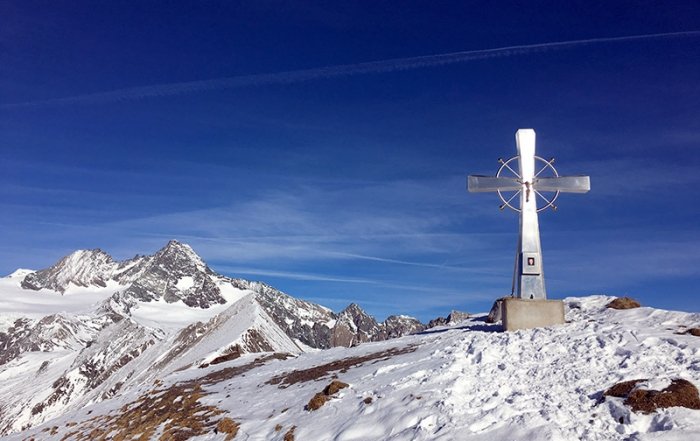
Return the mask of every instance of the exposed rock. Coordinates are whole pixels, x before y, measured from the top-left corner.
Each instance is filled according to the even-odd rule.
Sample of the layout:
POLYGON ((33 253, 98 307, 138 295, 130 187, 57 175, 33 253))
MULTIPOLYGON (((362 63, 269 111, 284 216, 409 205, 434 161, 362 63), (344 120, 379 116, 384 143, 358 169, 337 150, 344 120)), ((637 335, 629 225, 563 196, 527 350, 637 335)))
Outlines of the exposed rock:
POLYGON ((241 289, 249 289, 257 293, 256 300, 280 328, 284 330, 290 337, 295 338, 310 347, 324 349, 332 347, 331 328, 335 325, 337 316, 329 309, 316 304, 292 297, 263 283, 257 282, 249 282, 233 278, 232 282, 241 289))
POLYGON ((104 287, 118 265, 112 259, 108 254, 98 248, 91 250, 78 250, 63 258, 55 265, 46 269, 28 274, 20 284, 24 289, 38 290, 45 288, 63 293, 71 284, 82 287, 93 286, 99 286, 104 287))
POLYGON ((502 304, 504 299, 509 297, 501 297, 494 301, 494 303, 486 319, 486 323, 494 323, 498 322, 502 320, 501 313, 502 315, 502 304))
POLYGON ((86 318, 69 317, 61 314, 53 314, 35 321, 25 318, 17 319, 12 326, 8 328, 6 332, 0 332, 0 366, 16 358, 26 352, 42 351, 46 352, 56 349, 67 349, 78 350, 83 348, 101 328, 104 317, 86 318))
POLYGON ((116 262, 106 253, 99 249, 77 251, 63 258, 52 267, 25 275, 20 285, 26 289, 38 290, 45 288, 64 293, 71 285, 83 287, 93 286, 105 287, 110 280, 127 287, 121 293, 122 297, 131 298, 140 301, 150 301, 162 299, 170 303, 181 300, 189 306, 203 308, 225 303, 219 288, 211 276, 215 274, 188 245, 172 240, 162 249, 152 256, 138 256, 122 262, 116 262))
POLYGON ((226 301, 221 295, 220 289, 212 279, 213 272, 189 246, 172 240, 152 257, 147 263, 138 276, 127 289, 123 290, 124 295, 133 297, 141 301, 153 301, 161 298, 170 303, 182 300, 187 306, 202 308, 207 308, 215 304, 222 304, 226 301))
POLYGON ((446 317, 439 317, 430 321, 426 327, 428 329, 439 326, 443 326, 456 324, 461 322, 469 318, 469 314, 464 312, 454 310, 446 317))
POLYGON ((386 338, 391 339, 420 332, 426 329, 426 326, 424 325, 418 320, 412 317, 403 315, 392 315, 385 320, 383 324, 386 334, 386 338))
POLYGON ((355 346, 364 342, 386 340, 386 333, 373 317, 369 315, 356 304, 352 303, 341 312, 338 316, 337 322, 332 331, 331 345, 348 347, 355 346))

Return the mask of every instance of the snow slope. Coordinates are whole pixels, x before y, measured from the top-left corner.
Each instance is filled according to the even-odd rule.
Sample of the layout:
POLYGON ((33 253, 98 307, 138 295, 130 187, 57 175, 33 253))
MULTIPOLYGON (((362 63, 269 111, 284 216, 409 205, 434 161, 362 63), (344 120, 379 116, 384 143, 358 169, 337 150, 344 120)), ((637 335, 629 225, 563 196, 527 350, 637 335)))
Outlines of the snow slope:
MULTIPOLYGON (((166 396, 179 388, 202 388, 197 402, 211 410, 191 413, 191 419, 204 414, 216 419, 228 417, 241 424, 236 439, 259 440, 281 440, 292 427, 297 440, 638 440, 700 440, 700 411, 673 407, 648 415, 632 413, 616 398, 601 399, 602 392, 618 381, 645 378, 660 386, 678 376, 700 386, 700 338, 680 333, 689 327, 700 327, 700 315, 647 308, 620 311, 605 309, 608 297, 567 298, 567 324, 559 327, 503 333, 498 325, 488 325, 481 318, 392 340, 302 354, 286 360, 252 354, 203 369, 194 367, 169 374, 160 383, 131 387, 112 399, 64 415, 41 426, 4 438, 15 441, 36 435, 37 439, 60 439, 71 432, 74 439, 96 428, 117 434, 116 417, 137 407, 133 402, 146 403, 145 396, 166 396), (335 377, 349 384, 317 411, 305 411, 305 405, 335 377)), ((227 437, 201 421, 205 428, 196 440, 222 440, 227 437)), ((155 439, 169 426, 163 422, 150 438, 155 439)), ((175 408, 182 400, 178 397, 170 402, 175 408)))
POLYGON ((24 289, 20 286, 21 282, 28 273, 24 270, 18 270, 9 276, 0 278, 0 332, 4 331, 18 318, 23 317, 37 319, 48 315, 60 313, 69 314, 84 314, 93 311, 97 305, 108 298, 122 286, 111 280, 106 287, 71 287, 64 294, 46 289, 35 291, 24 289))
POLYGON ((55 417, 110 398, 183 369, 220 363, 249 353, 276 352, 290 354, 371 340, 381 340, 424 329, 416 319, 403 318, 379 324, 355 304, 354 313, 343 320, 344 326, 337 326, 339 316, 328 308, 289 296, 263 283, 230 278, 214 273, 189 245, 172 240, 154 254, 117 262, 101 249, 75 251, 48 268, 37 271, 18 270, 0 281, 0 434, 21 431, 55 417))

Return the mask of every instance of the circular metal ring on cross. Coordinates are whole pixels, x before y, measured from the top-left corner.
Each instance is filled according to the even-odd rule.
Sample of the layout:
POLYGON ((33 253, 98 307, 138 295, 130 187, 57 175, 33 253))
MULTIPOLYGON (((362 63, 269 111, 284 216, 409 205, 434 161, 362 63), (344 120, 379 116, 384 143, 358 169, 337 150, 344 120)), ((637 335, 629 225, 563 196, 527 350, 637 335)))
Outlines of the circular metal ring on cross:
MULTIPOLYGON (((559 196, 560 191, 550 192, 545 192, 548 194, 553 193, 553 196, 548 197, 543 194, 535 189, 536 197, 539 196, 546 203, 541 207, 536 208, 538 213, 551 207, 556 210, 554 203, 559 196)), ((519 179, 520 177, 509 164, 513 161, 515 161, 520 157, 516 155, 505 161, 500 158, 501 165, 496 174, 496 177, 505 177, 504 174, 509 172, 519 179)), ((507 199, 506 198, 501 190, 497 190, 498 195, 503 203, 500 208, 502 209, 507 207, 517 212, 522 212, 522 207, 517 207, 511 204, 511 201, 520 194, 522 190, 519 190, 507 199)), ((554 177, 560 177, 555 167, 552 165, 554 158, 548 161, 543 158, 538 156, 534 156, 536 165, 538 161, 544 164, 537 174, 535 176, 535 180, 544 170, 550 170, 554 177)))

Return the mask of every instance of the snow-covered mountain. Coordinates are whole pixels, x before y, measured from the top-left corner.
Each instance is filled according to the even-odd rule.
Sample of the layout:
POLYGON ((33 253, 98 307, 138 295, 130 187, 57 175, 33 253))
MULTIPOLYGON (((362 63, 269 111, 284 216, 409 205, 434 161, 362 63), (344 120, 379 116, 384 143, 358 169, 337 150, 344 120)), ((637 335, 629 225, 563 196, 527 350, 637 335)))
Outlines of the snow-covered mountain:
MULTIPOLYGON (((700 384, 700 324, 700 314, 666 311, 645 307, 626 310, 606 309, 611 297, 566 298, 566 325, 504 333, 499 324, 486 324, 485 314, 397 339, 365 343, 355 347, 291 354, 287 350, 242 356, 198 366, 175 366, 152 380, 123 386, 114 397, 63 410, 52 420, 21 433, 9 434, 6 439, 85 440, 89 439, 306 440, 464 440, 521 441, 598 440, 700 440, 700 400, 695 387, 700 384), (636 410, 627 398, 635 394, 659 409, 636 410), (669 398, 674 385, 683 385, 683 407, 676 407, 669 398)), ((39 352, 14 369, 1 374, 3 382, 13 382, 23 369, 40 379, 43 362, 39 352)), ((253 307, 250 294, 238 308, 253 307)), ((60 360, 43 369, 51 371, 60 360)), ((194 353, 190 360, 201 359, 194 353)))
POLYGON ((391 317, 379 324, 355 304, 338 314, 320 305, 294 298, 262 283, 226 277, 213 272, 188 245, 172 241, 152 256, 138 256, 125 261, 116 261, 102 250, 79 250, 65 257, 51 267, 40 271, 19 270, 0 280, 0 380, 0 435, 22 430, 69 411, 119 395, 122 391, 146 384, 181 370, 219 364, 249 353, 268 352, 297 355, 306 351, 383 340, 423 330, 423 325, 415 319, 391 317))

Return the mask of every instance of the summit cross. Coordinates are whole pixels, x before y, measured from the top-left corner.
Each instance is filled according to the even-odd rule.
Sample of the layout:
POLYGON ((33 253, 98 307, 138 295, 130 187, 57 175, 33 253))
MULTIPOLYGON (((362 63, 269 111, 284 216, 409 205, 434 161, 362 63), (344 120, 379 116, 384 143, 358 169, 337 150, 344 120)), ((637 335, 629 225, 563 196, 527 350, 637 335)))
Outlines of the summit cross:
POLYGON ((590 176, 560 176, 553 165, 554 158, 547 160, 535 155, 536 145, 536 137, 534 129, 519 129, 515 135, 518 155, 506 161, 499 159, 501 165, 495 176, 469 175, 468 180, 468 192, 497 192, 503 203, 500 208, 509 208, 520 213, 520 230, 516 254, 511 294, 518 298, 544 300, 546 296, 538 219, 538 213, 548 208, 556 209, 555 201, 560 193, 587 193, 590 189, 590 176), (515 205, 514 201, 519 195, 519 205, 515 205), (536 165, 539 163, 543 165, 536 172, 536 165), (517 171, 514 167, 517 160, 517 171), (538 201, 542 204, 538 208, 538 201))

